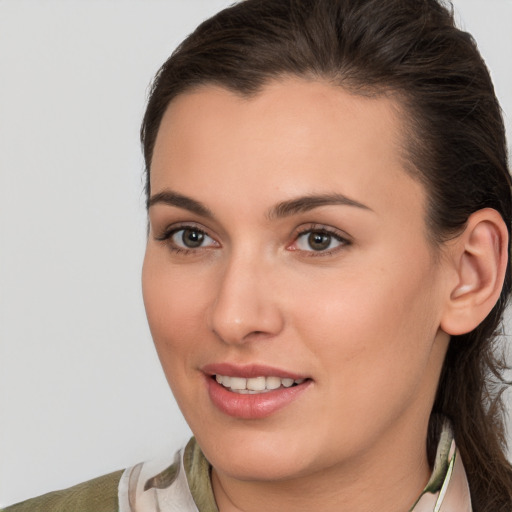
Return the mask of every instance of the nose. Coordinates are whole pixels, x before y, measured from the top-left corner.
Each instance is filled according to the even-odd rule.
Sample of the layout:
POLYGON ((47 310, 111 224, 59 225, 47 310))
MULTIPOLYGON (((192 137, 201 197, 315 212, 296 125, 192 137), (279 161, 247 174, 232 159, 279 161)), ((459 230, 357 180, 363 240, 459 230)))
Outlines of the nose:
POLYGON ((224 343, 233 344, 242 344, 251 340, 271 338, 280 333, 284 325, 283 311, 279 304, 276 277, 276 273, 271 264, 263 262, 261 258, 241 255, 231 258, 223 270, 218 274, 217 293, 212 303, 209 318, 211 329, 224 343))

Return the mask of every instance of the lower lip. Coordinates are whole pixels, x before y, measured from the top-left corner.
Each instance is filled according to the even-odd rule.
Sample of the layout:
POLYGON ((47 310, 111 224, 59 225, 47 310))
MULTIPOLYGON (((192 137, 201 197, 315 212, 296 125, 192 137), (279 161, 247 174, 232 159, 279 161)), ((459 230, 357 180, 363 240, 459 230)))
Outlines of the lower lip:
POLYGON ((218 384, 214 378, 207 377, 207 383, 209 396, 214 405, 222 412, 227 415, 237 418, 244 419, 258 419, 265 418, 285 407, 297 399, 310 385, 311 381, 307 380, 300 384, 287 388, 282 387, 268 392, 253 394, 242 394, 230 391, 222 385, 218 384))

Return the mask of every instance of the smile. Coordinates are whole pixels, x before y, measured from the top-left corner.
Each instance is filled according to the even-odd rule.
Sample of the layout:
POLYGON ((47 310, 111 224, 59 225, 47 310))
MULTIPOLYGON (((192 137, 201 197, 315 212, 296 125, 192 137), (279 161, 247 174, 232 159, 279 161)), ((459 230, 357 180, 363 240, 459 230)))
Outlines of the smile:
POLYGON ((282 388, 289 388, 303 383, 305 379, 282 378, 275 376, 260 376, 248 378, 231 376, 216 374, 215 379, 219 384, 233 392, 241 394, 255 394, 264 393, 282 388))

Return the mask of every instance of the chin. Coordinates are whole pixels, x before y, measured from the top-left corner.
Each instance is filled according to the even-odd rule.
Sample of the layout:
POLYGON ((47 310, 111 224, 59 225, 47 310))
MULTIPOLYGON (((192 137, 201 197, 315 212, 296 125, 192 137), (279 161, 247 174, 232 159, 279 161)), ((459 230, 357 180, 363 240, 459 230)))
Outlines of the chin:
POLYGON ((230 429, 226 434, 212 438, 209 432, 207 436, 196 435, 197 440, 208 460, 217 471, 235 479, 249 481, 281 481, 301 476, 315 470, 315 460, 311 456, 314 448, 308 439, 296 432, 287 432, 282 430, 278 432, 260 431, 254 428, 230 429))
POLYGON ((276 482, 296 478, 308 473, 307 469, 303 467, 304 461, 299 454, 288 455, 287 453, 244 453, 242 456, 239 451, 236 456, 232 457, 219 456, 210 461, 215 469, 231 478, 242 481, 276 482))

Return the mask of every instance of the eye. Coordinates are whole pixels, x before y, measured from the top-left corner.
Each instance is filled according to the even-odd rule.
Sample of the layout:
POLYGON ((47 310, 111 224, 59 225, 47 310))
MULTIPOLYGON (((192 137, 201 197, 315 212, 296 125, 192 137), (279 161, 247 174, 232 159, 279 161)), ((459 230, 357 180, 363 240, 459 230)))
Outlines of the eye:
POLYGON ((217 244, 214 240, 203 231, 197 228, 191 227, 187 227, 176 230, 174 230, 169 238, 177 248, 186 249, 195 249, 207 246, 207 247, 216 246, 217 244))
POLYGON ((171 252, 184 254, 197 251, 201 249, 214 248, 220 247, 220 244, 202 229, 194 225, 183 225, 179 226, 171 226, 166 229, 159 235, 155 235, 155 240, 164 243, 171 252))
POLYGON ((296 250, 313 253, 330 253, 335 251, 339 248, 350 244, 350 242, 339 234, 325 228, 313 228, 299 233, 295 241, 291 247, 292 250, 296 250))

